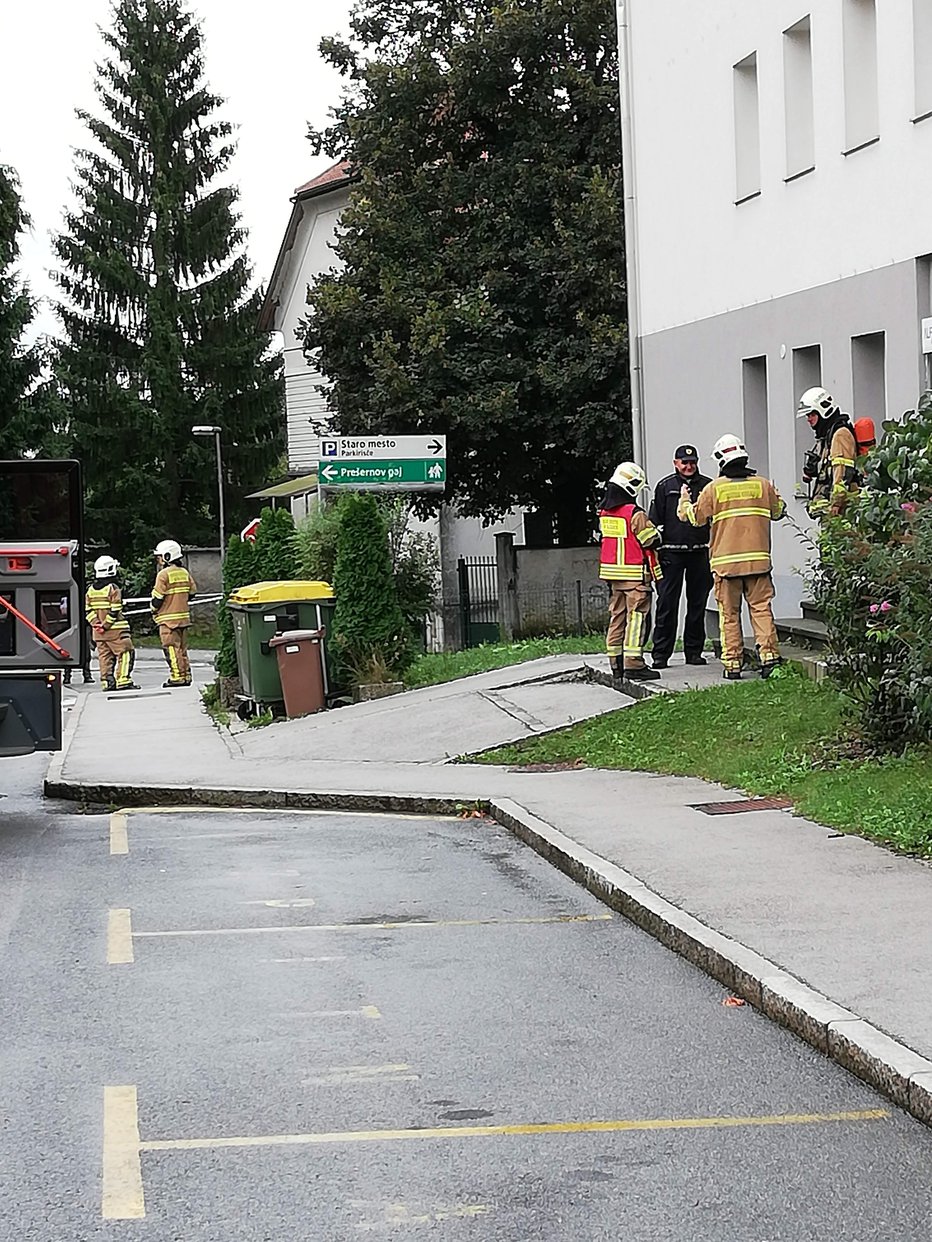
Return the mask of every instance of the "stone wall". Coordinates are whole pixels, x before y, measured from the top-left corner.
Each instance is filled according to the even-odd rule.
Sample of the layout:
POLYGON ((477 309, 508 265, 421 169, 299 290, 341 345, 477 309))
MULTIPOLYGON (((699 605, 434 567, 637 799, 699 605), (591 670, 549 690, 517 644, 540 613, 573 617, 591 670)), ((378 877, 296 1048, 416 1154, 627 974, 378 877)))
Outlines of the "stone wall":
POLYGON ((608 592, 598 577, 599 550, 597 546, 574 548, 531 548, 515 546, 512 535, 504 534, 496 538, 498 575, 499 615, 503 640, 542 635, 598 632, 606 627, 608 592))

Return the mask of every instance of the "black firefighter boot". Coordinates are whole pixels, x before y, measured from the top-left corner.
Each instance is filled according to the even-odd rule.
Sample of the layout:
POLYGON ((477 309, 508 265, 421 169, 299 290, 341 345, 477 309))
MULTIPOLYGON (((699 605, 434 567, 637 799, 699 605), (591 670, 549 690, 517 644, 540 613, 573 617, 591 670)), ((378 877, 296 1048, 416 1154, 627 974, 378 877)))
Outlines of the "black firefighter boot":
POLYGON ((623 675, 625 680, 634 681, 645 681, 660 680, 661 674, 656 667, 652 668, 646 666, 642 666, 637 668, 625 669, 623 675))

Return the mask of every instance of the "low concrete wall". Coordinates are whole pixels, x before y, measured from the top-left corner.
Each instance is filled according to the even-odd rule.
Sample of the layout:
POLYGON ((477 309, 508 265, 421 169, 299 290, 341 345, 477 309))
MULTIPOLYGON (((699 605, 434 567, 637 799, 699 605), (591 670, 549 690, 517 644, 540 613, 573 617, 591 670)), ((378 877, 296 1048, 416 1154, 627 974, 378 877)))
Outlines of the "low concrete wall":
POLYGON ((549 635, 594 632, 604 629, 607 623, 608 591, 598 577, 599 551, 597 546, 574 548, 545 547, 541 548, 516 547, 512 537, 506 534, 497 537, 499 615, 504 639, 549 635))
POLYGON ((184 549, 187 566, 197 585, 198 594, 214 594, 222 592, 222 575, 219 548, 190 547, 184 549))

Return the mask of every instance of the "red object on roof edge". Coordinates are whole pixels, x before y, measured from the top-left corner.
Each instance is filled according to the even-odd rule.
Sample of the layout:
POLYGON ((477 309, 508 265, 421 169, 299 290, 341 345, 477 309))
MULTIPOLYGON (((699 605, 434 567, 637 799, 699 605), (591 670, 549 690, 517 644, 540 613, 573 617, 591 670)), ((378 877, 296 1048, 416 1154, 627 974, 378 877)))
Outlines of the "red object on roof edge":
POLYGON ((344 181, 350 179, 350 163, 345 160, 341 160, 316 177, 295 189, 295 195, 330 184, 344 181))

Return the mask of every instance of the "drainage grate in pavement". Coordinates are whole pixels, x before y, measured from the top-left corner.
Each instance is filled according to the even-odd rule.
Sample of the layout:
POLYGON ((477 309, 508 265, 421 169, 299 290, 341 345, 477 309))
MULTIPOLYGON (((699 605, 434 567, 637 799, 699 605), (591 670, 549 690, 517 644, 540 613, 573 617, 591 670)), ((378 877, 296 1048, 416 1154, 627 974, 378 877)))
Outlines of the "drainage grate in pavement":
POLYGON ((792 804, 789 799, 778 797, 760 797, 754 798, 698 804, 691 804, 692 808, 708 815, 723 815, 745 813, 753 811, 772 810, 780 810, 789 808, 792 804))

